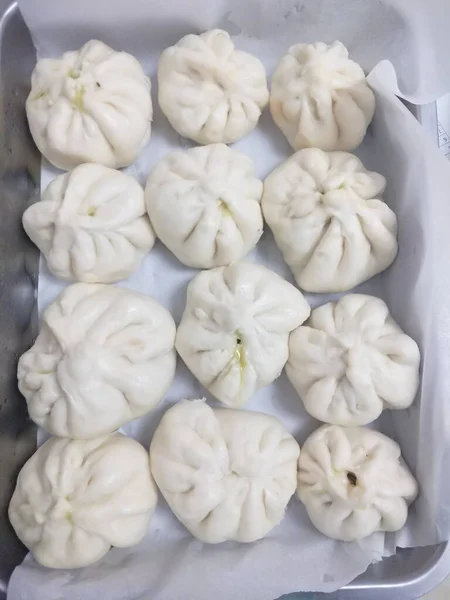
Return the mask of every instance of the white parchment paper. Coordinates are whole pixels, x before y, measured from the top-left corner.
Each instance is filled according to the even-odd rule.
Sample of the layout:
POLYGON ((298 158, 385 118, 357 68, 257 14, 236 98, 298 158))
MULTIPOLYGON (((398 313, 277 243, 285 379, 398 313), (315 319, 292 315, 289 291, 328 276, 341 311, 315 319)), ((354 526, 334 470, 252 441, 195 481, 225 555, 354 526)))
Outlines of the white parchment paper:
MULTIPOLYGON (((238 47, 259 56, 271 76, 276 63, 291 44, 302 41, 341 39, 367 71, 377 99, 376 116, 358 153, 368 168, 384 173, 389 183, 384 198, 398 215, 400 252, 392 268, 357 289, 384 298, 397 322, 419 343, 423 357, 421 391, 414 405, 406 411, 384 413, 375 426, 401 443, 405 457, 420 482, 420 496, 411 509, 407 526, 397 534, 377 534, 359 543, 342 543, 326 539, 313 528, 301 503, 293 497, 284 520, 261 542, 245 545, 227 543, 210 547, 194 540, 169 511, 162 498, 145 541, 133 549, 114 549, 100 562, 82 570, 54 571, 38 566, 29 555, 13 574, 8 593, 8 600, 177 600, 183 598, 199 600, 270 600, 293 591, 332 591, 348 583, 371 563, 393 553, 396 547, 433 544, 450 538, 450 400, 450 172, 450 166, 394 92, 420 103, 427 102, 450 89, 450 61, 446 60, 446 28, 450 23, 450 4, 444 0, 314 0, 189 0, 23 0, 19 1, 40 56, 56 56, 95 37, 138 56, 152 80, 155 112, 151 143, 128 171, 143 183, 152 165, 172 148, 192 146, 171 129, 156 104, 156 62, 161 51, 186 34, 216 27, 228 29, 238 47)), ((120 285, 148 293, 167 306, 178 323, 184 307, 186 286, 196 271, 182 265, 158 242, 139 272, 120 285)), ((308 416, 284 374, 274 384, 256 394, 245 407, 277 415, 301 444, 318 423, 308 416)), ((233 146, 252 157, 262 178, 292 153, 266 109, 255 132, 233 146)), ((149 415, 129 424, 123 430, 148 447, 153 432, 166 408, 183 397, 209 396, 179 360, 176 378, 165 400, 149 415)), ((268 230, 250 257, 293 281, 268 230)), ((50 275, 43 261, 39 281, 39 306, 42 311, 64 286, 50 275)), ((42 171, 42 190, 58 172, 45 162, 42 171)), ((330 296, 308 295, 313 306, 329 301, 330 296)))

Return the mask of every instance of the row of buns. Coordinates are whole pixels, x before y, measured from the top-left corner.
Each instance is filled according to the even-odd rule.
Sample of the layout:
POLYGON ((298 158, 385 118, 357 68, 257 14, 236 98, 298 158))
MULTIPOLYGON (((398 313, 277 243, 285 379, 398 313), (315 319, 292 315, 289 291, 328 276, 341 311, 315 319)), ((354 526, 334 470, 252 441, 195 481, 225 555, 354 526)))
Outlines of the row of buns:
POLYGON ((155 234, 187 266, 205 269, 229 265, 244 258, 255 246, 263 234, 264 217, 300 288, 309 292, 325 293, 349 290, 387 268, 397 256, 397 220, 395 214, 381 198, 386 182, 382 175, 367 170, 356 156, 345 152, 327 152, 314 148, 300 150, 274 170, 263 182, 256 177, 254 163, 250 158, 222 143, 173 151, 156 164, 148 178, 145 192, 132 176, 101 165, 87 163, 55 178, 46 189, 40 201, 30 206, 23 215, 23 227, 45 256, 50 269, 57 277, 71 281, 111 283, 127 277, 138 269, 155 242, 155 234))
POLYGON ((266 267, 248 262, 242 262, 201 272, 189 283, 185 308, 177 330, 171 314, 151 297, 114 286, 80 283, 69 286, 44 312, 42 326, 36 342, 19 360, 18 371, 19 388, 26 399, 30 415, 36 423, 54 435, 75 438, 89 438, 110 432, 153 409, 166 394, 175 376, 176 349, 191 372, 216 399, 230 407, 241 407, 259 390, 275 381, 284 369, 310 414, 322 421, 345 426, 365 425, 377 419, 384 408, 402 409, 412 405, 419 386, 420 353, 417 345, 393 320, 385 303, 380 298, 359 294, 348 294, 336 302, 329 302, 313 310, 299 290, 266 267))
MULTIPOLYGON (((78 50, 67 52, 58 59, 40 59, 33 73, 30 92, 26 107, 31 133, 41 153, 58 168, 68 170, 81 163, 92 162, 119 169, 134 162, 150 138, 152 116, 151 83, 137 59, 128 53, 115 51, 100 41, 91 40, 78 50)), ((269 98, 265 69, 259 59, 236 48, 228 33, 221 30, 212 30, 199 35, 189 34, 161 54, 158 69, 158 100, 164 114, 178 133, 201 144, 236 142, 254 129, 269 98)), ((375 100, 361 67, 349 58, 347 49, 339 41, 329 45, 319 42, 314 44, 299 44, 292 46, 280 62, 273 76, 270 97, 270 108, 274 120, 295 150, 307 147, 317 147, 326 150, 352 150, 359 145, 374 114, 375 100)))
POLYGON ((68 569, 86 566, 102 558, 112 546, 129 547, 139 543, 146 534, 157 504, 157 485, 177 519, 200 541, 213 544, 228 541, 248 543, 261 539, 282 521, 288 504, 295 492, 304 505, 313 524, 325 535, 343 541, 359 540, 377 531, 398 531, 406 521, 409 506, 417 494, 417 483, 402 460, 399 445, 381 433, 365 428, 325 425, 314 431, 301 448, 277 418, 257 412, 231 409, 212 409, 202 400, 184 400, 171 407, 164 415, 150 443, 150 456, 138 442, 119 433, 83 440, 51 437, 22 468, 9 509, 9 518, 19 537, 39 563, 47 567, 68 569))

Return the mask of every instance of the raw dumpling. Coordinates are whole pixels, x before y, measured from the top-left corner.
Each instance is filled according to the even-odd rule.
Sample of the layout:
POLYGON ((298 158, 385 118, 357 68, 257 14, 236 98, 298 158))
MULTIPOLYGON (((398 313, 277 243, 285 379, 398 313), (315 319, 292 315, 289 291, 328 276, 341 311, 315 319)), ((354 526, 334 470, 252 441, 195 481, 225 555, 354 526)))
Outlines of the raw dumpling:
POLYGON ((263 266, 247 262, 240 262, 227 267, 221 267, 199 273, 188 285, 186 306, 177 332, 176 345, 178 352, 190 370, 205 387, 220 401, 231 406, 239 406, 245 403, 256 390, 273 382, 280 374, 288 358, 288 341, 289 333, 304 322, 310 314, 310 307, 299 290, 273 272, 263 266))
POLYGON ((248 53, 235 49, 228 32, 220 30, 212 30, 199 35, 190 34, 184 37, 174 46, 167 48, 161 55, 158 68, 159 102, 161 109, 173 127, 179 134, 202 144, 221 142, 226 143, 234 142, 245 136, 254 129, 269 98, 265 69, 259 60, 248 53))
POLYGON ((152 298, 132 291, 107 285, 78 283, 68 287, 44 313, 42 328, 34 345, 19 359, 18 372, 19 389, 26 398, 31 419, 51 433, 58 436, 85 439, 113 431, 125 423, 149 412, 165 395, 174 377, 176 361, 174 346, 175 324, 169 312, 152 298))
POLYGON ((32 73, 31 90, 26 103, 28 121, 33 138, 39 150, 56 167, 68 170, 81 163, 92 162, 115 168, 126 166, 133 162, 150 138, 152 111, 149 79, 145 74, 138 60, 129 54, 115 51, 100 41, 91 40, 77 51, 66 52, 58 59, 40 59, 32 73))
POLYGON ((386 181, 382 175, 367 171, 356 156, 343 152, 324 152, 318 149, 306 149, 298 152, 271 173, 265 181, 262 205, 265 220, 273 232, 276 241, 299 286, 306 291, 322 293, 348 290, 386 269, 395 259, 397 252, 397 217, 386 204, 377 198, 384 190, 386 181))
POLYGON ((341 298, 337 303, 331 302, 313 310, 307 323, 291 333, 289 344, 289 357, 286 367, 286 372, 292 384, 300 396, 307 411, 320 421, 341 425, 364 425, 378 418, 384 408, 403 409, 411 405, 418 389, 420 356, 417 344, 401 330, 389 314, 387 306, 381 299, 365 295, 351 294, 341 298))
POLYGON ((71 569, 90 565, 104 556, 112 546, 129 547, 139 543, 146 533, 157 502, 157 490, 150 473, 150 466, 147 452, 139 443, 121 434, 117 433, 86 441, 52 438, 39 448, 21 470, 9 508, 9 519, 19 538, 32 553, 37 562, 49 568, 71 569))
POLYGON ((298 444, 276 417, 256 412, 228 409, 212 409, 202 400, 183 400, 165 413, 154 435, 150 448, 150 461, 153 476, 159 488, 175 515, 196 538, 207 543, 218 543, 228 540, 251 542, 262 538, 283 519, 286 507, 296 488, 298 444))
POLYGON ((273 76, 270 97, 270 108, 274 120, 295 150, 310 147, 316 147, 325 150, 352 150, 361 144, 369 124, 373 118, 375 106, 375 97, 367 82, 362 68, 355 62, 348 58, 348 51, 341 42, 337 41, 330 45, 320 42, 312 44, 297 44, 291 47, 288 52, 281 60, 273 76))
POLYGON ((196 147, 186 151, 174 151, 158 163, 148 178, 145 194, 148 212, 156 233, 163 243, 186 265, 204 269, 228 265, 241 259, 255 246, 263 231, 263 221, 260 203, 264 184, 256 177, 253 161, 249 158, 223 144, 214 144, 204 147, 196 147))
POLYGON ((330 538, 346 541, 359 540, 377 531, 396 531, 402 528, 407 519, 408 507, 417 495, 417 483, 402 460, 400 448, 396 442, 381 433, 362 427, 346 428, 335 425, 323 425, 307 439, 300 452, 297 494, 304 504, 311 520, 317 529, 330 538))
POLYGON ((56 177, 45 190, 41 200, 30 206, 23 215, 23 226, 28 235, 46 257, 49 269, 58 277, 72 281, 98 282, 109 283, 126 278, 138 268, 143 258, 153 246, 155 237, 147 215, 143 190, 137 181, 124 173, 99 165, 89 163, 80 165, 70 172, 56 177))

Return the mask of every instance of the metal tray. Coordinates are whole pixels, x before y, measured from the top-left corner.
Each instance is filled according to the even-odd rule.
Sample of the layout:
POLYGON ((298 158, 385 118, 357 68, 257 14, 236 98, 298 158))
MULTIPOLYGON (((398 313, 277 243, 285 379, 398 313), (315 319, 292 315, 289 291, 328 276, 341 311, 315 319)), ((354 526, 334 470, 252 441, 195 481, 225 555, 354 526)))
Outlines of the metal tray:
MULTIPOLYGON (((14 567, 22 561, 26 551, 15 536, 7 517, 7 508, 17 474, 23 464, 36 448, 36 431, 27 414, 26 405, 16 387, 16 365, 18 356, 30 346, 36 334, 37 322, 35 311, 39 257, 36 249, 28 240, 21 227, 21 215, 33 196, 39 191, 40 157, 31 139, 27 126, 24 107, 29 88, 30 76, 36 61, 36 54, 30 34, 22 18, 17 5, 9 0, 0 0, 0 196, 1 206, 0 229, 0 468, 0 600, 5 600, 8 581, 14 567)), ((401 550, 396 556, 371 566, 366 572, 340 591, 328 595, 299 593, 283 596, 285 600, 303 600, 322 597, 332 600, 414 600, 436 587, 450 573, 450 544, 442 544, 438 546, 401 550)), ((420 107, 414 113, 437 137, 435 107, 420 107)))

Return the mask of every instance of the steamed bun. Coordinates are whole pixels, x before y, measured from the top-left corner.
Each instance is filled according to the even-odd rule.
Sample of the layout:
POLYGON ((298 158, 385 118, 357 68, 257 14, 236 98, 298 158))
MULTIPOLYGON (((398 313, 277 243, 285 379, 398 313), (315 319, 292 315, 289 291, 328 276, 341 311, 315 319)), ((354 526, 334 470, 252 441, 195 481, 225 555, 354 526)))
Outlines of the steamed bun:
POLYGON ((297 493, 303 503, 314 526, 325 535, 331 538, 344 541, 359 540, 377 531, 393 532, 402 528, 408 516, 408 507, 416 497, 418 488, 416 481, 402 460, 400 448, 396 442, 380 433, 363 427, 342 427, 335 425, 324 425, 314 432, 306 441, 300 452, 297 493))
POLYGON ((32 74, 31 90, 26 102, 26 111, 32 136, 40 152, 56 167, 68 170, 81 163, 92 162, 115 168, 131 165, 150 138, 152 114, 151 85, 138 60, 128 53, 115 51, 100 41, 91 40, 78 50, 67 52, 57 59, 46 58, 39 60, 32 74))
POLYGON ((169 312, 152 298, 136 292, 102 284, 77 283, 68 287, 44 312, 42 327, 34 345, 19 359, 18 370, 19 389, 26 399, 31 418, 39 425, 51 433, 58 436, 85 439, 113 431, 129 421, 148 413, 165 395, 175 375, 176 354, 174 348, 175 324, 169 312))
POLYGON ((89 440, 78 440, 51 438, 29 459, 20 472, 15 490, 9 506, 9 519, 19 538, 32 553, 36 561, 46 567, 68 569, 83 567, 92 564, 104 556, 112 546, 129 547, 139 543, 146 533, 157 502, 157 490, 150 473, 148 454, 140 444, 132 439, 118 433, 89 440))
POLYGON ((186 151, 174 151, 161 160, 149 175, 145 192, 148 212, 157 235, 166 246, 186 265, 204 269, 227 265, 241 259, 255 246, 263 231, 263 221, 260 203, 264 184, 255 176, 255 168, 252 160, 223 144, 213 144, 203 147, 196 147, 186 151))
POLYGON ((55 178, 46 189, 41 200, 32 205, 24 212, 23 221, 24 229, 46 258, 49 269, 58 277, 71 281, 97 282, 110 283, 126 278, 138 268, 143 258, 153 246, 155 239, 146 211, 143 188, 131 176, 101 165, 87 163, 55 178))
POLYGON ((188 285, 186 306, 176 335, 176 349, 194 376, 219 400, 232 407, 244 404, 258 389, 271 383, 279 376, 288 358, 288 341, 289 333, 304 322, 310 314, 310 308, 300 291, 276 274, 263 266, 246 262, 240 262, 227 267, 221 267, 199 273, 188 285))
POLYGON ((234 142, 245 136, 254 129, 269 98, 265 70, 261 62, 250 54, 236 49, 227 31, 215 29, 198 35, 191 34, 184 37, 174 46, 167 48, 161 55, 158 68, 159 102, 161 109, 173 127, 179 134, 202 144, 234 142))
POLYGON ((386 181, 382 175, 367 171, 359 159, 350 153, 340 152, 326 152, 313 148, 300 150, 272 172, 265 180, 262 206, 265 219, 274 234, 275 240, 300 287, 306 291, 322 293, 348 290, 386 269, 395 259, 397 252, 397 222, 395 214, 378 196, 384 191, 386 181))
POLYGON ((411 405, 418 389, 420 356, 417 344, 401 330, 390 315, 387 306, 381 299, 366 295, 350 294, 335 302, 331 302, 313 310, 307 323, 291 333, 289 344, 289 359, 286 365, 286 373, 301 398, 306 409, 312 416, 323 422, 350 426, 367 424, 378 418, 384 408, 403 409, 411 405))
POLYGON ((359 65, 348 58, 348 51, 341 42, 337 41, 330 45, 320 42, 312 44, 297 44, 291 47, 288 52, 281 60, 273 76, 270 97, 270 108, 274 120, 295 150, 310 147, 315 147, 325 150, 351 150, 359 146, 373 117, 375 106, 375 97, 367 82, 363 71, 359 65))
POLYGON ((218 543, 228 540, 251 542, 262 538, 283 519, 286 507, 296 488, 297 462, 299 451, 298 444, 275 417, 256 412, 228 409, 212 409, 202 400, 183 400, 168 410, 163 417, 153 437, 150 448, 150 458, 152 473, 159 488, 175 515, 196 538, 207 543, 218 543))

